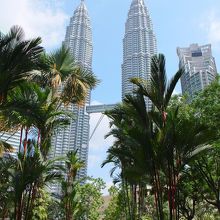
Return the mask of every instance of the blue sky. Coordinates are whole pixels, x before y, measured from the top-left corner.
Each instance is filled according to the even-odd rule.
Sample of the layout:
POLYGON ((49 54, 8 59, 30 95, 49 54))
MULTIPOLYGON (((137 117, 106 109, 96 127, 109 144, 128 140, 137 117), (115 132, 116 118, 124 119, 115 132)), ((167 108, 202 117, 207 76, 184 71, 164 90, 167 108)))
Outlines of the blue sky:
MULTIPOLYGON (((220 61, 220 0, 169 0, 165 1, 161 0, 145 0, 151 15, 157 39, 158 47, 158 52, 166 54, 168 76, 171 77, 178 67, 178 59, 176 53, 176 46, 185 47, 192 43, 205 44, 212 43, 213 54, 216 59, 217 69, 219 69, 220 61)), ((92 22, 94 51, 93 60, 93 69, 95 73, 102 82, 92 93, 92 97, 93 103, 115 103, 120 101, 121 97, 121 74, 122 52, 122 41, 124 33, 124 27, 131 0, 85 0, 90 16, 92 22)), ((48 51, 58 48, 65 36, 65 29, 69 22, 69 19, 80 0, 1 0, 0 23, 0 31, 6 31, 14 24, 18 24, 22 26, 26 33, 27 37, 42 36, 44 45, 48 51)), ((112 138, 104 140, 104 136, 108 131, 108 119, 104 118, 92 139, 90 143, 89 160, 89 174, 96 177, 102 176, 109 185, 111 181, 108 173, 109 167, 100 170, 100 163, 104 160, 107 147, 113 142, 112 138)), ((91 116, 91 130, 93 129, 101 114, 95 114, 91 116)), ((181 90, 179 85, 176 92, 181 90)))

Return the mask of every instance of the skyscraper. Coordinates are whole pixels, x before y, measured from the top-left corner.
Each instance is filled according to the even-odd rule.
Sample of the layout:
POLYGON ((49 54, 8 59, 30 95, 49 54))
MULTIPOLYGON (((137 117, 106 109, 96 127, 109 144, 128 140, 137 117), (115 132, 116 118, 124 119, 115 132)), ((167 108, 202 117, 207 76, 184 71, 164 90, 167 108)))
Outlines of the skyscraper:
MULTIPOLYGON (((153 29, 151 18, 148 10, 145 5, 144 0, 132 0, 132 1, 125 26, 125 35, 123 41, 123 53, 122 76, 122 99, 127 94, 133 92, 134 86, 130 81, 131 78, 137 77, 148 81, 150 74, 150 64, 152 56, 157 53, 157 49, 156 38, 153 29)), ((150 102, 148 102, 148 108, 150 108, 150 102)))
MULTIPOLYGON (((52 145, 52 149, 51 156, 54 157, 58 156, 65 155, 68 151, 78 149, 78 156, 85 164, 78 174, 79 178, 86 176, 87 172, 88 149, 89 135, 89 115, 86 111, 86 105, 90 105, 90 92, 86 101, 85 106, 81 107, 74 105, 69 105, 67 109, 74 113, 74 118, 71 122, 69 126, 64 129, 60 129, 57 135, 53 138, 52 145)), ((76 63, 86 70, 91 71, 92 67, 92 53, 93 49, 92 44, 92 34, 90 20, 86 6, 83 0, 81 2, 74 12, 74 15, 71 17, 69 26, 67 27, 65 39, 64 44, 68 48, 76 63)))
POLYGON ((19 151, 20 139, 21 132, 19 131, 15 131, 17 132, 1 132, 0 134, 0 138, 1 140, 6 142, 12 146, 13 146, 13 152, 11 153, 10 154, 15 157, 16 157, 17 152, 19 151))
POLYGON ((184 73, 181 78, 182 94, 187 93, 189 96, 189 100, 191 100, 195 94, 197 92, 203 89, 208 85, 216 78, 217 72, 215 61, 214 57, 212 55, 211 46, 210 44, 206 45, 200 46, 197 44, 191 44, 189 47, 185 48, 177 48, 177 53, 179 57, 179 67, 185 69, 184 73))

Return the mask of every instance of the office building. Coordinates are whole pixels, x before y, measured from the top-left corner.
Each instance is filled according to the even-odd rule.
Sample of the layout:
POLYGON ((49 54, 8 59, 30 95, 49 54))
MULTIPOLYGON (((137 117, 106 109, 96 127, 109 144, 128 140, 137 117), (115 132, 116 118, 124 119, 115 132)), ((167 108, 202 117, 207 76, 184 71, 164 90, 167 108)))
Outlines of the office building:
POLYGON ((214 57, 212 55, 211 45, 209 44, 201 46, 197 44, 192 44, 188 47, 184 48, 177 48, 177 53, 179 57, 179 67, 184 69, 184 73, 181 78, 181 82, 182 92, 183 94, 187 94, 189 96, 189 100, 191 100, 196 93, 202 90, 207 86, 215 79, 217 75, 217 71, 214 57))
MULTIPOLYGON (((52 150, 50 154, 51 157, 55 157, 65 155, 69 151, 78 149, 78 156, 80 160, 84 161, 85 165, 79 172, 77 178, 84 178, 87 174, 88 151, 89 139, 89 115, 86 111, 86 106, 90 104, 90 91, 84 106, 72 105, 72 104, 67 107, 74 114, 74 118, 71 122, 69 126, 64 129, 59 129, 57 134, 53 137, 52 144, 52 150)), ((80 4, 76 9, 72 17, 71 17, 69 26, 67 27, 64 45, 68 48, 76 63, 83 68, 89 71, 93 70, 92 69, 92 53, 93 49, 92 44, 92 33, 89 15, 84 1, 82 0, 80 4)))
MULTIPOLYGON (((151 57, 157 53, 157 49, 156 38, 153 29, 152 21, 147 7, 145 5, 144 0, 132 0, 132 1, 125 26, 125 33, 123 41, 123 53, 122 76, 122 98, 124 98, 126 94, 132 93, 135 87, 130 81, 131 78, 135 78, 137 77, 147 81, 150 76, 150 69, 151 57)), ((151 103, 147 100, 148 109, 150 109, 151 103)))

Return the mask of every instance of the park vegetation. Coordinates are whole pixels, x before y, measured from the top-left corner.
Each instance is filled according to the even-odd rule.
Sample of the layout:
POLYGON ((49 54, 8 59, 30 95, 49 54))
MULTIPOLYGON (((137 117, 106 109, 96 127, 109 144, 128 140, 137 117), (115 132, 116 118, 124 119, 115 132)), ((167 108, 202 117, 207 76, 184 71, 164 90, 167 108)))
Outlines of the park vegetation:
POLYGON ((110 119, 111 130, 107 136, 113 135, 115 140, 112 146, 107 150, 107 157, 102 166, 109 163, 113 165, 111 172, 115 185, 109 189, 111 199, 110 204, 102 214, 99 210, 103 203, 102 192, 106 184, 100 179, 90 178, 79 180, 76 173, 85 165, 77 156, 77 150, 69 152, 61 158, 50 158, 52 137, 57 134, 59 128, 65 128, 75 116, 66 107, 71 104, 83 105, 90 90, 96 87, 99 81, 92 72, 83 69, 74 62, 65 46, 48 55, 42 46, 40 38, 26 40, 22 28, 15 26, 6 34, 0 33, 0 219, 31 220, 39 219, 91 220, 98 220, 102 218, 108 220, 177 220, 181 219, 192 220, 202 220, 220 219, 220 89, 219 78, 191 100, 187 96, 173 95, 175 87, 183 72, 181 68, 168 83, 165 66, 165 57, 161 54, 152 57, 151 68, 151 77, 148 82, 135 78, 131 80, 135 85, 134 94, 126 96, 123 101, 112 110, 105 113, 110 119), (12 134, 20 133, 19 152, 14 152, 14 147, 1 139, 5 133, 12 134), (50 187, 54 184, 60 184, 60 194, 53 194, 50 187), (152 106, 148 110, 149 100, 152 106), (65 161, 65 166, 60 162, 65 161))
POLYGON ((25 39, 24 32, 21 27, 15 26, 6 34, 0 33, 0 137, 6 133, 11 135, 8 139, 16 133, 20 133, 19 153, 15 152, 13 146, 4 141, 0 138, 0 219, 30 220, 31 219, 65 219, 67 220, 83 218, 89 218, 94 215, 98 217, 98 209, 93 208, 101 203, 101 190, 105 184, 99 180, 91 179, 86 185, 81 185, 81 182, 76 180, 77 171, 85 164, 77 158, 77 151, 69 152, 62 158, 51 158, 49 155, 51 148, 51 141, 54 135, 58 132, 58 128, 62 128, 68 125, 73 117, 73 114, 65 107, 72 103, 80 106, 85 102, 90 89, 93 89, 99 82, 92 72, 83 69, 75 63, 68 50, 63 46, 51 54, 47 54, 41 44, 41 39, 37 38, 29 40, 25 39), (53 184, 60 184, 62 189, 60 195, 52 195, 50 188, 53 184), (90 203, 89 206, 83 206, 89 198, 90 203), (65 166, 61 166, 60 160, 65 161, 65 166))
POLYGON ((220 89, 219 78, 192 99, 178 95, 172 96, 175 86, 184 71, 180 69, 169 82, 167 80, 164 55, 160 54, 152 57, 151 68, 151 78, 149 82, 138 79, 131 79, 136 86, 135 94, 126 96, 122 103, 117 106, 112 110, 105 113, 111 120, 111 131, 107 136, 112 135, 116 138, 112 146, 108 150, 108 155, 102 166, 109 163, 113 165, 111 174, 117 187, 113 190, 112 203, 106 211, 106 219, 130 219, 134 220, 139 219, 171 220, 184 219, 188 220, 197 219, 220 219, 220 120, 220 89), (149 99, 152 103, 152 108, 148 112, 147 105, 149 99), (118 217, 107 217, 109 212, 113 216, 120 216, 118 217))

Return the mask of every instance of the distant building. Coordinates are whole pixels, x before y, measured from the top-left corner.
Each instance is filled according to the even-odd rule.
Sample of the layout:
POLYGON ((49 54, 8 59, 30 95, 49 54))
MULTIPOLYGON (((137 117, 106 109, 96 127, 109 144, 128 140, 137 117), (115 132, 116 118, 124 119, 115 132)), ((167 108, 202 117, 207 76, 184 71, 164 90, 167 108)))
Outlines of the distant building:
POLYGON ((11 154, 11 155, 16 157, 17 152, 19 151, 20 139, 21 131, 18 131, 14 132, 4 132, 0 133, 0 140, 4 141, 11 145, 13 148, 13 152, 9 154, 11 154))
POLYGON ((198 92, 202 90, 208 85, 216 78, 217 72, 214 56, 213 58, 212 54, 211 45, 209 44, 201 46, 197 44, 192 44, 188 47, 184 48, 177 48, 177 53, 179 57, 179 67, 184 69, 185 71, 181 78, 182 93, 184 94, 188 94, 190 100, 191 99, 192 99, 194 95, 198 92))
MULTIPOLYGON (((150 69, 151 57, 157 53, 157 47, 156 38, 153 29, 151 18, 148 10, 145 5, 144 0, 132 0, 132 1, 125 26, 125 33, 123 41, 123 53, 122 76, 122 98, 124 98, 126 94, 132 93, 135 87, 130 81, 131 78, 137 77, 145 80, 149 80, 150 76, 150 69)), ((149 109, 151 105, 149 101, 148 105, 149 109)))
MULTIPOLYGON (((64 129, 59 129, 57 134, 53 137, 52 144, 52 149, 50 155, 52 157, 64 156, 68 151, 77 150, 78 155, 79 159, 85 163, 85 166, 78 172, 77 178, 84 178, 87 174, 88 153, 89 139, 89 115, 86 111, 86 106, 90 105, 90 91, 84 106, 72 105, 72 104, 68 106, 68 110, 73 112, 75 118, 71 122, 69 126, 64 129)), ((66 34, 64 42, 64 45, 68 48, 76 63, 84 69, 90 71, 92 70, 92 54, 93 50, 92 41, 92 33, 89 15, 84 1, 81 0, 81 2, 74 12, 74 15, 70 18, 70 23, 66 30, 66 34)), ((57 189, 60 185, 54 186, 54 191, 58 191, 57 189)), ((64 166, 64 160, 63 163, 64 166)))

